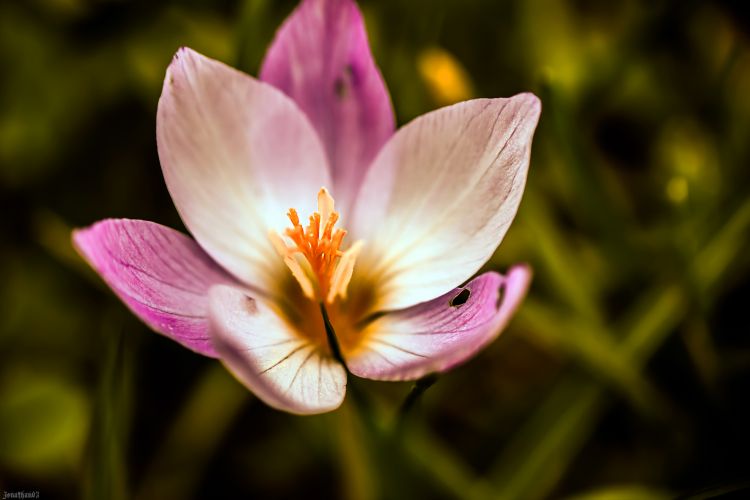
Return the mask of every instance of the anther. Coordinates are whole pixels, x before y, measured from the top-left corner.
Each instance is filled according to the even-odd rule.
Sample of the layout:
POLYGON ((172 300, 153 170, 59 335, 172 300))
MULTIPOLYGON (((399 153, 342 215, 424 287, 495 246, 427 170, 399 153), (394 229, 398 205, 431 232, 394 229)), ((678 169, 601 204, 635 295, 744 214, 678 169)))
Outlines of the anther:
POLYGON ((269 236, 275 249, 279 253, 308 298, 314 299, 316 295, 316 288, 313 283, 317 284, 317 296, 320 301, 331 303, 339 297, 346 299, 348 285, 352 276, 356 258, 363 244, 359 240, 343 253, 340 249, 347 231, 334 228, 340 217, 334 209, 335 205, 334 199, 324 187, 318 193, 318 211, 313 213, 306 228, 301 225, 298 213, 293 207, 286 213, 292 225, 283 232, 294 244, 289 247, 282 237, 274 231, 270 231, 269 236))

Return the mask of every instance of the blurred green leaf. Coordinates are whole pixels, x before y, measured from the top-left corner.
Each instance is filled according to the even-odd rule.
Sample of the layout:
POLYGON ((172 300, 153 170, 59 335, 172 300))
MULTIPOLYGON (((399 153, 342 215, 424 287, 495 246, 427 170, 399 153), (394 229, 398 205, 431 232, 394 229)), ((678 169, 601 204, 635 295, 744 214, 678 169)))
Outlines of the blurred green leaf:
POLYGON ((750 234, 750 201, 745 201, 737 210, 733 212, 709 244, 702 249, 693 261, 696 278, 707 296, 711 296, 727 271, 732 269, 731 265, 738 257, 746 255, 744 242, 747 234, 750 234))
POLYGON ((573 375, 565 378, 555 385, 532 417, 502 452, 488 474, 496 488, 495 498, 512 500, 521 498, 529 500, 545 498, 564 474, 569 464, 589 437, 604 407, 604 390, 600 384, 573 375))
POLYGON ((111 500, 122 500, 130 497, 130 484, 127 463, 128 438, 133 412, 133 350, 122 329, 122 316, 128 313, 114 304, 102 314, 101 329, 101 338, 106 345, 106 352, 100 362, 101 374, 95 400, 94 420, 90 434, 85 497, 90 499, 107 498, 111 500))
POLYGON ((663 405, 656 391, 641 374, 638 368, 626 354, 610 334, 599 327, 590 325, 586 319, 566 316, 532 299, 528 299, 518 315, 519 324, 527 331, 530 337, 552 351, 566 354, 574 358, 590 370, 592 374, 602 380, 609 381, 628 398, 640 410, 647 415, 655 415, 663 405))
POLYGON ((79 467, 90 424, 90 405, 86 394, 81 388, 59 374, 25 367, 11 369, 7 367, 0 381, 0 461, 3 465, 31 475, 70 474, 79 467))
POLYGON ((171 426, 148 469, 135 497, 139 499, 188 498, 200 480, 202 472, 241 409, 252 395, 221 366, 217 363, 206 370, 171 426))
POLYGON ((540 261, 546 286, 554 287, 557 297, 569 304, 583 316, 595 320, 601 318, 596 298, 598 291, 595 275, 580 271, 588 266, 582 260, 582 256, 571 247, 571 243, 556 227, 550 215, 550 210, 540 194, 531 188, 526 195, 520 219, 530 233, 530 239, 533 243, 533 250, 540 261))
POLYGON ((675 498, 673 495, 661 489, 638 485, 622 485, 620 486, 611 486, 567 497, 566 500, 669 500, 675 498))
POLYGON ((490 492, 489 484, 483 479, 479 477, 457 456, 453 452, 442 445, 438 439, 417 426, 411 426, 405 432, 403 444, 404 451, 415 466, 423 470, 431 480, 437 483, 448 493, 459 499, 476 499, 489 498, 490 492))
POLYGON ((337 437, 340 461, 340 467, 343 485, 344 498, 355 500, 367 500, 381 498, 378 479, 375 473, 374 465, 370 453, 366 426, 362 422, 352 401, 348 399, 336 413, 337 421, 337 437))
POLYGON ((70 246, 70 222, 83 226, 105 216, 145 218, 175 227, 182 227, 159 172, 153 120, 165 71, 176 48, 185 45, 256 75, 268 43, 297 0, 152 2, 35 0, 0 3, 0 204, 4 210, 0 251, 0 473, 2 486, 37 482, 51 496, 99 498, 191 498, 211 494, 255 498, 311 495, 356 498, 546 498, 666 498, 659 485, 697 492, 711 479, 728 485, 747 468, 744 392, 750 367, 742 315, 748 292, 750 213, 748 194, 750 53, 744 19, 730 2, 607 2, 540 0, 525 2, 360 0, 375 58, 389 86, 399 124, 462 96, 497 97, 533 90, 543 102, 524 201, 501 249, 485 268, 494 271, 518 260, 529 261, 536 272, 532 291, 505 338, 440 384, 400 429, 390 425, 406 385, 349 380, 346 404, 336 413, 304 419, 269 410, 259 401, 245 410, 248 392, 216 363, 178 394, 187 394, 176 416, 170 398, 155 402, 152 386, 134 387, 133 373, 152 380, 173 369, 203 369, 209 362, 190 355, 154 361, 167 341, 154 338, 136 358, 131 342, 149 337, 70 246), (634 434, 625 444, 608 440, 622 423, 634 434), (628 406, 614 416, 610 408, 624 397, 628 406))

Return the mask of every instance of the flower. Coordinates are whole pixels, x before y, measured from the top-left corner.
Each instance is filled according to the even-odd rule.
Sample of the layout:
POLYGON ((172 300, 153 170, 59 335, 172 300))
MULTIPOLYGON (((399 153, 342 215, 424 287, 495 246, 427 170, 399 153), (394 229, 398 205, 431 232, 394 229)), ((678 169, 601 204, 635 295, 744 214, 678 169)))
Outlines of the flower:
POLYGON ((157 146, 165 180, 179 214, 193 238, 149 221, 108 219, 74 232, 74 245, 126 305, 152 329, 205 356, 216 357, 255 394, 272 407, 303 415, 336 409, 344 399, 347 373, 378 380, 407 380, 450 369, 473 355, 499 335, 525 294, 531 276, 527 266, 514 266, 505 276, 487 271, 465 284, 493 254, 515 216, 525 184, 533 134, 540 112, 540 101, 530 93, 506 99, 479 99, 459 103, 422 116, 396 131, 388 92, 370 53, 362 17, 353 0, 304 0, 279 30, 262 66, 260 81, 184 47, 178 51, 167 71, 157 113, 157 146))

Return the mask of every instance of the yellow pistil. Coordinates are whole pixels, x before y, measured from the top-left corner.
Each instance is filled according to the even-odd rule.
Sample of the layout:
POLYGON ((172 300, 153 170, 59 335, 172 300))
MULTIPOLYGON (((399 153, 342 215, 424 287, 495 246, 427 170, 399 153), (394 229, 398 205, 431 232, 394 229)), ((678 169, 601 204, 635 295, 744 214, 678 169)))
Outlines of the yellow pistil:
POLYGON ((318 211, 309 216, 309 223, 306 228, 301 225, 297 210, 290 208, 287 215, 293 226, 283 232, 294 244, 290 247, 279 234, 272 230, 269 233, 269 238, 291 272, 300 285, 304 294, 312 300, 324 301, 332 304, 337 297, 346 298, 348 285, 352 276, 356 258, 362 246, 362 241, 355 242, 348 250, 342 252, 340 248, 347 233, 344 229, 334 229, 340 214, 334 210, 334 200, 324 187, 318 192, 318 211), (303 262, 307 262, 307 269, 303 268, 303 262), (300 255, 305 260, 298 259, 300 255))

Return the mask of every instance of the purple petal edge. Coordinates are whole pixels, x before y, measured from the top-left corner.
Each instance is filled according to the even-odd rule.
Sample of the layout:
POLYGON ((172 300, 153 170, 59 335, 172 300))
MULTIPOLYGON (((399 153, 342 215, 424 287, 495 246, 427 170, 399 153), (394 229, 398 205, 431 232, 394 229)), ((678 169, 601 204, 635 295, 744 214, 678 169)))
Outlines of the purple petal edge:
POLYGON ((120 219, 108 219, 72 232, 73 245, 131 311, 155 331, 172 339, 195 352, 210 357, 217 357, 208 332, 208 290, 213 284, 237 282, 222 269, 189 237, 175 230, 147 221, 120 219))
POLYGON ((309 117, 325 146, 331 165, 334 182, 332 193, 346 213, 353 202, 368 166, 381 147, 394 132, 395 118, 387 88, 372 56, 362 15, 355 2, 348 0, 304 0, 287 19, 279 30, 265 57, 259 77, 289 95, 309 117))
POLYGON ((525 265, 516 265, 504 276, 495 272, 488 272, 434 300, 386 315, 371 325, 366 347, 346 360, 350 371, 360 377, 381 380, 413 380, 430 373, 447 371, 467 361, 494 340, 504 329, 525 296, 531 279, 531 269, 525 265), (467 298, 465 290, 470 291, 467 298))

